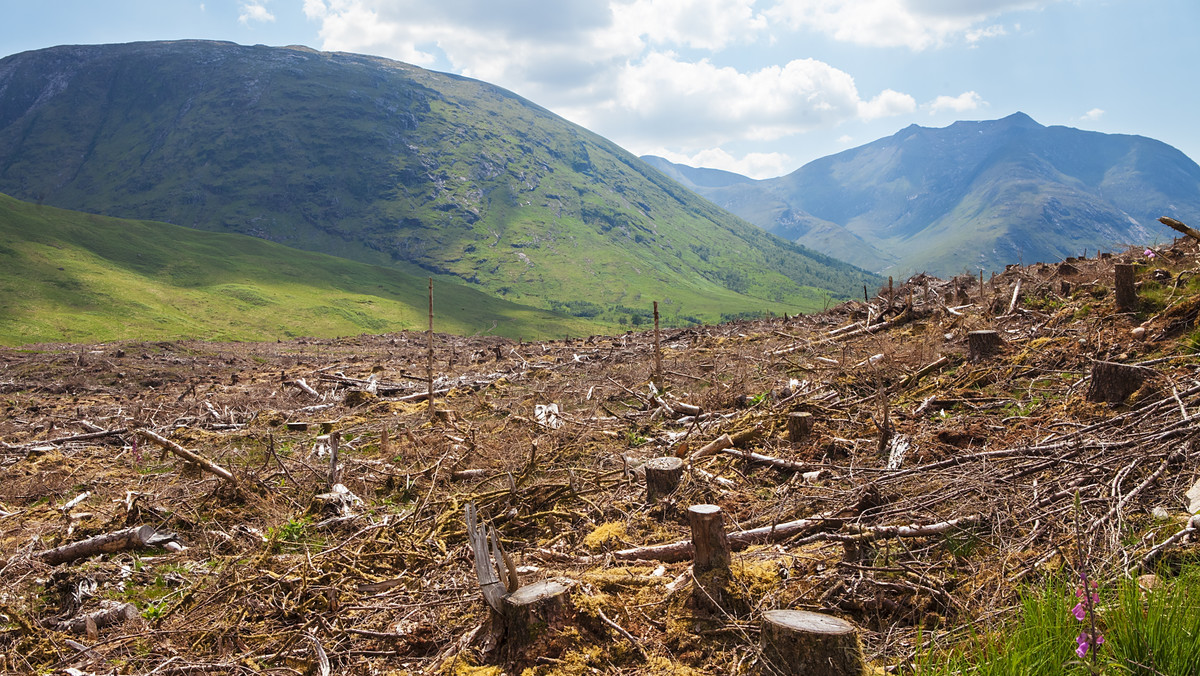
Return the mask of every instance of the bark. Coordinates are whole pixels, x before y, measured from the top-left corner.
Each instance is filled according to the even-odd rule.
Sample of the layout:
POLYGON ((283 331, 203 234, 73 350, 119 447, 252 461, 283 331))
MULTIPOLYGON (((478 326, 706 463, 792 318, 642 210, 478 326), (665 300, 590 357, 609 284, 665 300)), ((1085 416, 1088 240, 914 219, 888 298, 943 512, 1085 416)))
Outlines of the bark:
POLYGON ((1002 349, 1003 341, 997 332, 992 329, 968 332, 968 341, 969 359, 973 362, 983 361, 999 353, 1002 349))
POLYGON ((787 422, 787 427, 789 439, 792 443, 800 442, 806 438, 811 434, 813 427, 813 421, 812 414, 807 412, 793 412, 788 415, 787 422))
POLYGON ((668 495, 675 490, 681 480, 684 462, 679 458, 667 456, 650 459, 645 465, 646 479, 646 499, 648 503, 656 503, 659 499, 668 495))
POLYGON ((40 552, 34 555, 50 565, 54 565, 100 554, 147 547, 150 539, 155 533, 155 529, 147 524, 104 534, 40 552))
POLYGON ((861 676, 867 673, 860 639, 854 626, 848 622, 833 616, 801 610, 771 610, 764 612, 760 637, 762 673, 795 676, 861 676))
POLYGON ((1141 367, 1102 361, 1097 361, 1092 364, 1091 379, 1086 397, 1088 401, 1097 402, 1118 403, 1122 402, 1131 394, 1140 388, 1146 376, 1148 369, 1141 367))
POLYGON ((698 576, 706 572, 717 569, 728 569, 731 562, 730 546, 726 536, 721 508, 715 505, 702 504, 693 506, 688 509, 688 517, 690 522, 694 555, 693 572, 698 576))
POLYGON ((1114 269, 1114 276, 1115 298, 1116 307, 1119 312, 1135 312, 1138 308, 1138 301, 1134 281, 1134 266, 1130 264, 1115 264, 1114 269))
POLYGON ((236 485, 236 479, 231 472, 216 464, 198 455, 176 443, 150 430, 138 429, 137 434, 148 440, 152 441, 185 460, 196 464, 219 477, 236 485))

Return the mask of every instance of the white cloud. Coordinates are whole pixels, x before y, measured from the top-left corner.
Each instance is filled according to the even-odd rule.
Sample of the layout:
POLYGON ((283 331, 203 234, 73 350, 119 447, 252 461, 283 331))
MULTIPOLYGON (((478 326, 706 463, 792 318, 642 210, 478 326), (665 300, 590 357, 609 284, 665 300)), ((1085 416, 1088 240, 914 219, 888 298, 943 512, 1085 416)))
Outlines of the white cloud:
POLYGON ((976 110, 988 105, 976 91, 967 91, 956 97, 952 97, 944 95, 936 97, 933 101, 926 103, 922 107, 930 111, 931 116, 948 111, 957 114, 976 110))
POLYGON ((1080 119, 1084 121, 1095 121, 1101 118, 1105 113, 1104 109, 1094 108, 1082 115, 1080 119))
POLYGON ((888 89, 882 92, 870 101, 860 101, 858 105, 858 118, 867 121, 914 112, 917 107, 915 100, 912 96, 888 89))
POLYGON ((1007 31, 1003 25, 996 24, 977 29, 968 30, 964 36, 967 42, 973 45, 987 38, 1000 37, 1007 35, 1007 31))
POLYGON ((921 50, 942 45, 959 37, 972 42, 1005 34, 1002 26, 977 27, 982 23, 1006 12, 1021 9, 1034 9, 1051 4, 1059 0, 778 0, 774 6, 764 12, 765 16, 791 28, 815 30, 840 41, 876 47, 906 47, 913 50, 921 50))
POLYGON ((266 7, 261 1, 252 1, 241 3, 241 8, 238 21, 243 24, 248 24, 251 22, 271 22, 275 21, 275 17, 266 7))
POLYGON ((614 2, 610 5, 613 17, 612 32, 618 34, 643 36, 651 43, 659 45, 676 45, 699 49, 718 50, 737 42, 751 39, 767 27, 767 19, 754 11, 755 0, 634 0, 630 2, 614 2))
POLYGON ((791 157, 781 153, 749 153, 739 158, 733 156, 721 148, 708 148, 690 155, 680 153, 661 148, 657 148, 641 154, 657 155, 675 163, 696 167, 710 168, 733 172, 755 179, 773 178, 784 174, 790 169, 792 162, 791 157))

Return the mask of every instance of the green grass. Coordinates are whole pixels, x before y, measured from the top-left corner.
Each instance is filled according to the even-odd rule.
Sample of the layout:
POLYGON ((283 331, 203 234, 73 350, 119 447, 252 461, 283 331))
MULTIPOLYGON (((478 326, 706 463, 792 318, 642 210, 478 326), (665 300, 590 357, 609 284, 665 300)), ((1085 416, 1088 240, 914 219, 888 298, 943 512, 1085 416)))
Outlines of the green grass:
MULTIPOLYGON (((1163 586, 1149 592, 1142 591, 1135 580, 1122 580, 1112 588, 1101 588, 1097 617, 1098 629, 1105 639, 1098 652, 1100 673, 1145 676, 1184 676, 1200 674, 1200 566, 1188 566, 1163 586)), ((1077 601, 1072 587, 1059 578, 1024 593, 1016 619, 991 633, 972 633, 966 640, 952 646, 940 645, 916 655, 914 672, 922 676, 948 676, 955 674, 994 676, 1025 674, 1040 676, 1063 676, 1092 673, 1090 653, 1086 664, 1075 656, 1076 639, 1085 624, 1077 621, 1071 611, 1077 601)))
MULTIPOLYGON (((125 339, 273 340, 303 336, 326 337, 425 329, 428 321, 428 280, 399 271, 293 249, 247 236, 211 233, 153 222, 122 220, 33 205, 0 194, 0 345, 20 345, 41 342, 92 342, 125 339)), ((501 300, 439 278, 434 289, 435 331, 469 335, 479 333, 528 338, 550 338, 601 332, 606 325, 501 300)))

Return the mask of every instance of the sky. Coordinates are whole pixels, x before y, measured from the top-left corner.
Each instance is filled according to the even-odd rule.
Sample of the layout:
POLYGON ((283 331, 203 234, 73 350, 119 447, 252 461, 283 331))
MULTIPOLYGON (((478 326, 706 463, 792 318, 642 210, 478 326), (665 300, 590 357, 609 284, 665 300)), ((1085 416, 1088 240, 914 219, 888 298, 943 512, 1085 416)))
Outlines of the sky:
POLYGON ((958 120, 997 119, 1021 110, 1043 124, 1156 138, 1200 161, 1200 0, 205 0, 0 0, 0 56, 58 45, 181 39, 218 39, 244 44, 292 45, 381 56, 500 85, 641 155, 655 154, 679 163, 729 170, 759 179, 784 175, 817 158, 871 142, 910 125, 944 127, 958 120))

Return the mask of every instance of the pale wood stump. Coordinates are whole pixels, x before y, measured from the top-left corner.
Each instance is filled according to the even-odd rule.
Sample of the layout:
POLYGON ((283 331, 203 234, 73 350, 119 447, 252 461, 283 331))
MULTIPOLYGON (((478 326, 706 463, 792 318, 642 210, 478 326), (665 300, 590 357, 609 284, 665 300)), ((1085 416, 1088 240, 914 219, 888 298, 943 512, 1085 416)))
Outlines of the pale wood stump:
POLYGON ((864 676, 866 669, 861 643, 856 629, 851 623, 833 616, 801 610, 771 610, 764 613, 760 638, 762 673, 795 676, 864 676))
POLYGON ((677 487, 682 477, 684 464, 682 459, 671 456, 650 459, 645 466, 646 494, 646 501, 652 504, 673 492, 677 487))

